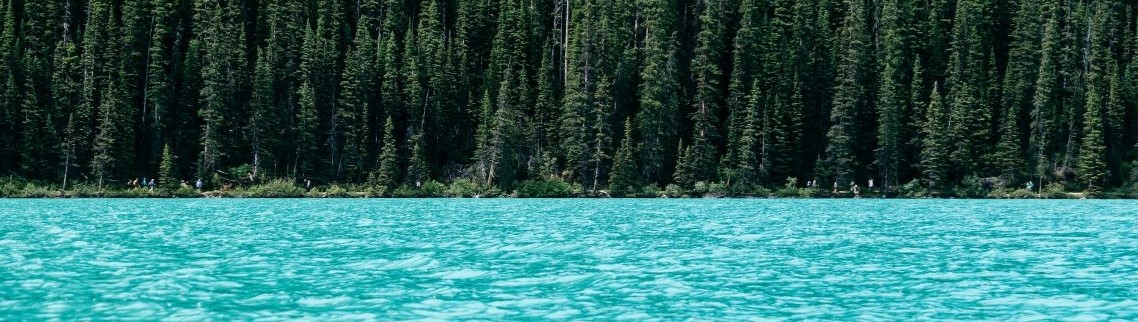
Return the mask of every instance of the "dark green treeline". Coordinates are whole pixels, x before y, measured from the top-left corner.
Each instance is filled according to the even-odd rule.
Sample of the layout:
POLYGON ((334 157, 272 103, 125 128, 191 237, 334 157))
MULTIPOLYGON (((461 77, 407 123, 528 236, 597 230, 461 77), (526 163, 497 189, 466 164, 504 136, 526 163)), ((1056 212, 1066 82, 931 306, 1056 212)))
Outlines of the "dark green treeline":
POLYGON ((319 182, 364 183, 391 188, 415 182, 467 179, 508 189, 525 180, 565 180, 586 192, 607 189, 618 195, 646 186, 720 184, 737 191, 782 185, 791 178, 843 186, 872 179, 885 188, 916 182, 928 189, 947 189, 976 178, 995 178, 1006 186, 1057 183, 1080 189, 1109 189, 1133 182, 1138 154, 1138 4, 1132 1, 1050 0, 346 0, 2 0, 0 14, 0 173, 37 181, 121 184, 133 178, 161 175, 163 181, 205 179, 208 185, 242 177, 310 179, 319 182))

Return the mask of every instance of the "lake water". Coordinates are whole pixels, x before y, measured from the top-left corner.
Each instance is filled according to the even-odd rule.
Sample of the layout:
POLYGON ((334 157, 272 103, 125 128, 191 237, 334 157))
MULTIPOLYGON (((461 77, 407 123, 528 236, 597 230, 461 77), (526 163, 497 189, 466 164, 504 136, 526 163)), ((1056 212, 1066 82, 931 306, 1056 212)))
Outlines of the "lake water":
POLYGON ((363 200, 193 200, 0 200, 0 320, 96 319, 255 320, 558 319, 630 320, 735 319, 940 320, 1138 320, 1138 203, 1127 201, 806 200, 516 200, 495 199, 363 200))

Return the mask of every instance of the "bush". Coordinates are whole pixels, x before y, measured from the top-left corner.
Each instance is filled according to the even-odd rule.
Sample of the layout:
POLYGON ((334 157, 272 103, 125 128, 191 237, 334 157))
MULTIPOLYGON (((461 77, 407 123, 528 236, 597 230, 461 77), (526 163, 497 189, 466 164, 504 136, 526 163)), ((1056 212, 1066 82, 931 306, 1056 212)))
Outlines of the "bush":
POLYGON ((299 186, 290 180, 284 179, 276 179, 244 189, 244 191, 235 191, 234 194, 241 197, 266 198, 296 198, 305 196, 306 192, 303 188, 299 186))
POLYGON ((516 189, 516 193, 519 197, 528 198, 552 198, 567 197, 573 195, 573 187, 569 184, 559 179, 552 179, 550 180, 529 180, 519 183, 516 189))
POLYGON ((660 191, 662 197, 674 198, 678 198, 687 197, 689 191, 683 188, 676 184, 668 184, 663 191, 660 191))
POLYGON ((922 185, 919 179, 915 179, 907 183, 902 185, 898 187, 896 191, 898 195, 910 198, 924 198, 930 196, 930 191, 926 187, 922 185))
POLYGON ((471 197, 476 196, 482 196, 484 189, 478 184, 471 179, 467 178, 462 178, 454 181, 449 185, 445 193, 445 196, 455 198, 471 197))
POLYGON ((413 198, 436 197, 445 196, 448 192, 447 187, 443 184, 433 180, 428 180, 422 183, 420 187, 417 188, 406 185, 402 185, 392 191, 391 196, 398 198, 413 198))
POLYGON ((202 195, 191 187, 186 186, 184 187, 179 187, 168 190, 169 197, 180 198, 190 198, 199 197, 202 195))
POLYGON ((328 198, 341 198, 349 196, 349 190, 337 184, 333 184, 332 186, 328 188, 323 191, 321 197, 328 198))
POLYGON ((1050 199, 1065 199, 1070 197, 1065 191, 1065 187, 1062 183, 1054 182, 1046 185, 1041 191, 1039 195, 1043 198, 1050 199))
POLYGON ((64 196, 59 190, 49 185, 38 185, 29 181, 17 194, 16 197, 25 198, 56 198, 64 196))
POLYGON ((714 182, 707 185, 707 190, 704 195, 704 197, 716 198, 720 198, 730 196, 731 194, 730 188, 725 184, 721 183, 716 183, 714 182))
POLYGON ((420 197, 440 197, 445 195, 447 188, 444 184, 434 180, 427 180, 422 186, 420 190, 420 197))

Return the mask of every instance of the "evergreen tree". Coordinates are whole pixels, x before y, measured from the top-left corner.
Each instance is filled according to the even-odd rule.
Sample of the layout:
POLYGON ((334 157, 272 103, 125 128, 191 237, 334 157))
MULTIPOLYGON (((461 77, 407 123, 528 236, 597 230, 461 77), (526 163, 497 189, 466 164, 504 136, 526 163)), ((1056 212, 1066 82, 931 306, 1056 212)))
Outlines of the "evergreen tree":
POLYGON ((1106 146, 1102 113, 1102 102, 1097 88, 1091 85, 1089 89, 1086 111, 1083 120, 1083 135, 1077 163, 1077 172, 1082 182, 1086 183, 1088 191, 1094 191, 1100 188, 1107 181, 1106 146))
POLYGON ((840 55, 837 83, 830 119, 831 126, 826 136, 829 141, 826 150, 826 166, 835 182, 844 183, 855 179, 855 175, 860 166, 857 154, 859 136, 857 118, 866 96, 866 73, 870 71, 864 65, 862 58, 868 55, 870 46, 866 23, 866 11, 860 1, 849 1, 847 15, 843 23, 841 38, 843 43, 840 55))
POLYGON ((18 96, 20 87, 16 78, 18 57, 18 47, 16 31, 16 14, 13 1, 9 0, 4 8, 4 15, 3 20, 0 24, 0 76, 3 82, 0 86, 0 128, 7 129, 0 132, 0 171, 8 172, 16 170, 17 158, 20 154, 18 146, 18 134, 15 130, 19 119, 19 101, 18 96))
POLYGON ((169 143, 160 146, 166 139, 167 131, 170 130, 171 110, 175 108, 175 90, 174 71, 176 67, 175 58, 178 54, 177 42, 177 3, 173 1, 153 0, 149 3, 151 19, 149 25, 149 35, 142 94, 143 96, 141 114, 143 124, 140 129, 141 140, 148 142, 153 154, 160 148, 165 150, 169 143))
POLYGON ((344 125, 343 140, 343 161, 337 171, 352 181, 358 181, 373 165, 368 164, 369 152, 370 110, 374 73, 375 46, 372 42, 370 34, 363 28, 358 27, 352 51, 349 53, 340 86, 339 107, 336 115, 338 122, 344 125))
POLYGON ((239 144, 233 139, 241 136, 235 131, 239 128, 237 120, 244 119, 238 90, 245 84, 244 35, 243 27, 235 15, 237 11, 237 3, 226 4, 215 0, 205 0, 197 3, 195 18, 202 26, 199 38, 195 39, 202 50, 202 55, 200 99, 201 109, 197 112, 203 121, 201 139, 202 152, 199 167, 199 174, 206 178, 216 171, 222 170, 227 158, 239 144))
POLYGON ((904 116, 911 98, 906 63, 909 61, 905 46, 904 31, 904 20, 897 0, 889 0, 884 3, 882 15, 884 34, 883 38, 884 50, 882 55, 883 65, 877 103, 878 117, 877 157, 875 164, 879 170, 882 186, 889 188, 901 182, 902 164, 905 160, 903 154, 906 141, 904 127, 906 122, 904 116))
POLYGON ((1035 89, 1035 81, 1039 68, 1040 35, 1042 31, 1040 1, 1036 0, 1023 0, 1015 14, 1008 63, 1004 78, 1002 98, 1003 114, 1000 123, 1000 138, 996 150, 996 166, 999 173, 1007 179, 1013 180, 1023 173, 1024 147, 1020 134, 1023 128, 1021 119, 1025 111, 1030 111, 1035 89))
POLYGON ((647 33, 644 43, 645 63, 641 71, 640 98, 640 109, 636 122, 640 136, 641 170, 644 178, 649 182, 664 183, 670 177, 669 162, 676 159, 674 155, 667 153, 668 149, 676 143, 679 123, 677 116, 679 100, 677 96, 679 89, 677 77, 677 42, 674 26, 676 4, 670 0, 653 0, 644 3, 645 21, 647 33))
POLYGON ((945 188, 949 182, 948 173, 950 167, 951 137, 949 123, 950 119, 944 102, 944 98, 940 93, 938 86, 934 84, 930 98, 930 102, 926 113, 927 117, 923 130, 924 138, 921 162, 923 177, 928 186, 935 189, 945 188))
POLYGON ((384 124, 383 141, 382 150, 380 156, 379 168, 372 177, 372 184, 389 189, 395 188, 398 182, 399 175, 397 149, 394 136, 394 124, 391 116, 388 116, 384 124))
POLYGON ((696 180, 695 174, 696 170, 687 160, 691 160, 691 155, 693 154, 693 150, 691 146, 685 147, 681 139, 677 151, 679 158, 674 171, 672 181, 675 184, 684 189, 691 189, 695 186, 696 180))
POLYGON ((1086 105, 1084 110, 1082 134, 1077 163, 1077 173, 1082 182, 1086 183, 1088 191, 1099 190, 1108 180, 1106 127, 1103 117, 1104 112, 1107 112, 1106 106, 1109 100, 1108 96, 1109 76, 1103 65, 1105 64, 1114 65, 1113 59, 1109 56, 1109 44, 1104 38, 1108 32, 1110 23, 1105 3, 1098 3, 1091 24, 1092 31, 1089 35, 1089 56, 1087 80, 1086 105))
POLYGON ((951 156, 953 163, 953 174, 978 173, 983 165, 981 157, 989 153, 988 144, 991 137, 991 113, 985 104, 984 93, 987 82, 987 69, 986 44, 984 31, 988 28, 985 17, 985 1, 961 0, 957 2, 957 14, 954 22, 952 51, 949 60, 949 79, 947 85, 949 89, 949 121, 953 146, 951 156))
POLYGON ((1052 145, 1056 141, 1055 128, 1055 117, 1058 109, 1060 89, 1059 60, 1061 35, 1059 22, 1062 10, 1057 5, 1053 4, 1046 9, 1049 10, 1049 18, 1044 26, 1039 55, 1041 60, 1035 83, 1035 91, 1032 101, 1029 148, 1030 153, 1033 160, 1034 173, 1042 186, 1042 181, 1051 169, 1051 154, 1054 149, 1052 145))
POLYGON ((742 131, 744 127, 744 119, 749 113, 751 87, 754 83, 750 80, 754 73, 758 42, 753 41, 759 37, 757 2, 750 0, 741 0, 739 7, 739 27, 734 40, 732 51, 732 69, 730 77, 726 105, 728 113, 727 151, 720 165, 725 169, 724 181, 729 182, 738 174, 739 168, 744 166, 738 159, 744 148, 741 143, 744 138, 742 131))
POLYGON ((624 134, 619 147, 615 155, 614 163, 609 183, 610 193, 617 196, 621 196, 629 194, 635 191, 638 186, 638 180, 639 174, 636 168, 637 164, 636 156, 638 155, 633 136, 633 127, 631 118, 627 118, 624 123, 624 134))
POLYGON ((592 180, 591 191, 595 195, 608 174, 608 163, 611 158, 610 152, 612 131, 609 119, 615 108, 615 102, 612 91, 612 82, 609 78, 602 77, 597 87, 597 97, 592 115, 595 117, 591 130, 593 134, 592 151, 589 159, 592 169, 592 180))
POLYGON ((305 79, 300 88, 300 110, 296 117, 294 132, 296 133, 295 151, 296 159, 294 163, 293 175, 299 178, 307 178, 316 174, 316 167, 319 161, 316 154, 319 148, 317 140, 319 125, 319 116, 317 108, 315 88, 305 79))
POLYGON ((121 105, 114 94, 114 88, 113 84, 104 92, 102 102, 99 107, 98 132, 94 140, 94 154, 91 167, 97 179, 98 187, 102 190, 105 184, 122 179, 116 177, 120 172, 120 164, 122 155, 119 148, 122 144, 119 134, 122 125, 116 117, 121 105))
POLYGON ((179 181, 176 179, 178 174, 175 166, 174 157, 168 144, 164 145, 159 168, 158 177, 158 185, 165 189, 175 189, 179 187, 179 181))
POLYGON ((258 52, 262 54, 257 60, 255 64, 252 95, 250 101, 250 116, 245 130, 246 140, 250 143, 252 161, 251 166, 252 175, 257 178, 262 174, 264 166, 276 163, 272 142, 272 134, 279 126, 275 112, 273 71, 271 65, 274 59, 273 52, 267 48, 263 48, 258 52))
POLYGON ((407 145, 411 147, 411 153, 405 180, 410 185, 419 188, 425 182, 430 179, 430 170, 428 166, 426 158, 424 154, 423 139, 421 133, 415 132, 408 139, 407 145))
POLYGON ((720 107, 722 100, 721 85, 722 72, 719 66, 723 58, 726 27, 723 20, 726 15, 723 1, 713 0, 702 0, 699 18, 700 31, 697 36, 697 44, 692 69, 697 84, 691 119, 693 125, 692 152, 683 162, 691 167, 696 180, 710 182, 714 177, 719 152, 718 148, 720 135, 718 130, 720 107))

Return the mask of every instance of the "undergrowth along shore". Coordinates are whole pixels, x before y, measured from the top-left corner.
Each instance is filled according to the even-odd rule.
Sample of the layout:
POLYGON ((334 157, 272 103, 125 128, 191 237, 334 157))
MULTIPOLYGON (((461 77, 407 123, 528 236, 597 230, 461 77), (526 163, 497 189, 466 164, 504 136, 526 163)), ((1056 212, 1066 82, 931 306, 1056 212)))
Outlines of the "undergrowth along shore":
POLYGON ((99 187, 89 183, 73 184, 62 190, 61 185, 32 182, 10 177, 0 179, 0 197, 7 198, 482 198, 510 197, 523 198, 619 197, 630 198, 966 198, 989 199, 1138 199, 1138 185, 1118 190, 1091 192, 1068 192, 1062 184, 1052 183, 1037 191, 1008 188, 985 188, 978 185, 965 185, 939 191, 931 191, 916 184, 904 185, 891 190, 862 189, 856 192, 799 187, 790 181, 784 187, 773 189, 762 187, 746 190, 737 190, 721 184, 698 183, 689 190, 671 184, 663 189, 648 184, 637 191, 615 194, 605 190, 592 191, 558 179, 524 181, 508 192, 493 186, 482 185, 470 180, 457 180, 449 184, 433 181, 422 183, 419 187, 403 186, 393 189, 360 184, 332 184, 312 186, 311 190, 292 180, 277 179, 255 184, 201 191, 188 186, 146 188, 122 187, 99 187))

